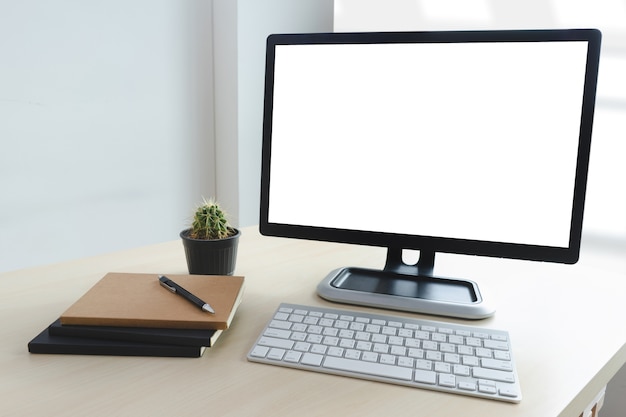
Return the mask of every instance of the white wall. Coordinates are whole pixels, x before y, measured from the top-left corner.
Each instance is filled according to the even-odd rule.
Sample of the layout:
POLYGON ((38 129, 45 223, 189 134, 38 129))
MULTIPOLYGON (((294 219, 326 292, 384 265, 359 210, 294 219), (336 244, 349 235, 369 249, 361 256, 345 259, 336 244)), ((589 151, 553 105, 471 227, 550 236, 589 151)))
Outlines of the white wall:
POLYGON ((235 218, 236 223, 242 226, 258 224, 261 159, 261 151, 266 37, 272 33, 333 31, 333 0, 214 0, 215 32, 215 75, 216 97, 216 135, 218 159, 217 194, 219 199, 235 218))
POLYGON ((0 271, 57 261, 177 238, 201 194, 214 193, 213 163, 203 164, 205 157, 211 162, 212 124, 212 81, 209 57, 211 52, 210 5, 200 0, 88 0, 1 0, 0 9, 0 271))
POLYGON ((260 159, 265 38, 270 32, 332 30, 333 1, 325 0, 0 0, 0 272, 169 240, 177 239, 202 196, 216 196, 231 214, 236 225, 249 225, 257 223, 260 159))

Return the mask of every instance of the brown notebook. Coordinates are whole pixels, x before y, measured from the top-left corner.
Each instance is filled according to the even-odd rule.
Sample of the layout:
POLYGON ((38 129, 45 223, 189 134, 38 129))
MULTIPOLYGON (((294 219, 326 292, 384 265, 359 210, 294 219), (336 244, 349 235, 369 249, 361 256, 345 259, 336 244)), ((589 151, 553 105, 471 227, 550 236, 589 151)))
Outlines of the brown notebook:
POLYGON ((60 316, 62 325, 83 325, 203 329, 227 329, 242 298, 244 277, 240 276, 188 275, 166 275, 172 280, 213 307, 215 314, 205 312, 179 295, 173 293, 161 286, 157 274, 115 273, 108 273, 60 316))

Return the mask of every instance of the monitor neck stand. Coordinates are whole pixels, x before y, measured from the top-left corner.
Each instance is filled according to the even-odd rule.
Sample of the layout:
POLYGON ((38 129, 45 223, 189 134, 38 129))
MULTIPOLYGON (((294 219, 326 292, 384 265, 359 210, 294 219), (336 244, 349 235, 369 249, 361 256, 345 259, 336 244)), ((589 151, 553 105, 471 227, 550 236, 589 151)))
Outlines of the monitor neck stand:
POLYGON ((433 274, 435 254, 433 250, 421 250, 418 262, 413 265, 406 264, 402 258, 402 248, 388 248, 385 267, 381 270, 352 267, 344 267, 332 271, 317 287, 318 294, 329 301, 405 311, 470 319, 480 319, 492 316, 496 311, 485 304, 475 282, 462 279, 438 277, 433 274))
POLYGON ((433 277, 434 268, 435 252, 431 251, 421 250, 418 262, 414 265, 410 265, 405 263, 402 258, 403 249, 396 247, 389 247, 387 251, 387 256, 384 271, 411 276, 424 276, 433 277))

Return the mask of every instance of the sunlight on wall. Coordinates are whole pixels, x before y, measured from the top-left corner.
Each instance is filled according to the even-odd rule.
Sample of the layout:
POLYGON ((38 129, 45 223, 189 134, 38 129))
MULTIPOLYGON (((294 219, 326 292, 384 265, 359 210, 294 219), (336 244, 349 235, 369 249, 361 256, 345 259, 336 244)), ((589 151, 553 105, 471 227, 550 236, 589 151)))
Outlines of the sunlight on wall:
POLYGON ((488 23, 494 19, 493 11, 491 9, 488 0, 422 0, 418 2, 423 12, 423 15, 426 19, 436 21, 457 22, 488 23))

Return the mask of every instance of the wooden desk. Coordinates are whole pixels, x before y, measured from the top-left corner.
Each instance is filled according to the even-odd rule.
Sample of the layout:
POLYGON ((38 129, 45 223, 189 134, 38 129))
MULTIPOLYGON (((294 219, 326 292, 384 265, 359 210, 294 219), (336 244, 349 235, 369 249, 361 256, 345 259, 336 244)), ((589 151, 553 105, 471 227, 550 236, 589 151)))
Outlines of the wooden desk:
POLYGON ((49 416, 182 416, 199 415, 222 416, 334 416, 338 415, 381 416, 533 416, 578 416, 626 361, 626 291, 626 261, 613 254, 585 245, 580 263, 572 266, 438 254, 436 274, 468 277, 478 282, 485 297, 497 304, 495 317, 471 324, 506 329, 510 331, 524 398, 518 405, 247 362, 245 355, 279 302, 332 305, 315 295, 315 286, 333 268, 349 265, 382 267, 385 253, 384 249, 263 237, 253 228, 244 228, 240 244, 237 274, 246 275, 247 289, 233 325, 216 344, 200 359, 49 355, 28 354, 27 343, 108 271, 167 273, 187 273, 181 241, 175 241, 76 261, 0 274, 0 314, 2 318, 0 354, 0 416, 44 415, 49 416))

